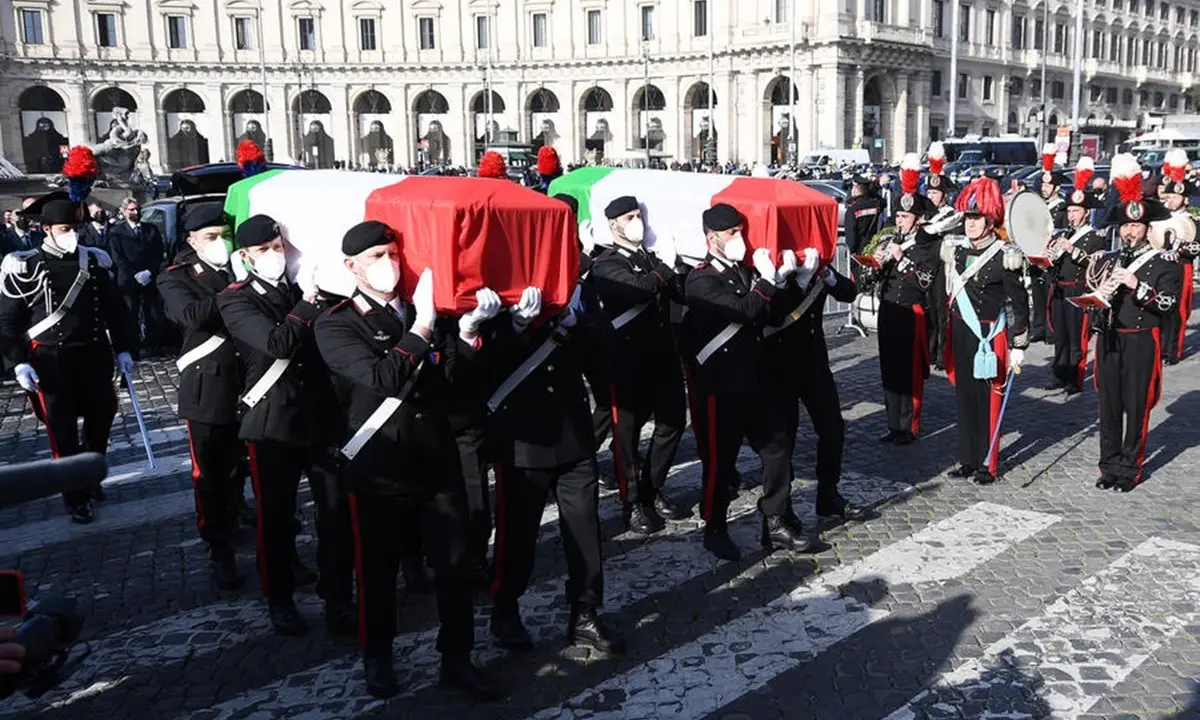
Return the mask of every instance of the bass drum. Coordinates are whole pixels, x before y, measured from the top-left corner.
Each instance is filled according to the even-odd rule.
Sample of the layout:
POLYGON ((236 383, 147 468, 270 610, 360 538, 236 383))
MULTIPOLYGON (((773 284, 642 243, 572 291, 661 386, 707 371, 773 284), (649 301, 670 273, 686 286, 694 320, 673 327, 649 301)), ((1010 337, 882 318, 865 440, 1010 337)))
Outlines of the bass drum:
POLYGON ((1030 258, 1047 258, 1047 245, 1054 231, 1053 218, 1045 202, 1038 193, 1027 190, 1022 190, 1014 195, 1009 201, 1006 207, 1006 228, 1009 241, 1014 243, 1030 258))

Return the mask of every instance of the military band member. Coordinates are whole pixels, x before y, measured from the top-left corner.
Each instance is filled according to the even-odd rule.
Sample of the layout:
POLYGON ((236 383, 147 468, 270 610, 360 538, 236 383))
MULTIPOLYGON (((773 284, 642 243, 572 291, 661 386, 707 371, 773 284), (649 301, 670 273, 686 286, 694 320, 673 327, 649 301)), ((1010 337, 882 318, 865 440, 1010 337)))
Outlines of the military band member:
POLYGON ((241 370, 234 343, 230 339, 217 305, 217 295, 235 279, 229 264, 230 250, 224 235, 228 219, 219 206, 202 206, 187 213, 183 225, 187 235, 185 247, 177 257, 178 263, 159 275, 157 282, 167 317, 181 328, 184 340, 176 365, 179 371, 178 411, 188 430, 198 534, 208 547, 213 579, 219 590, 233 591, 245 582, 235 563, 235 535, 238 525, 238 498, 242 493, 242 478, 236 469, 245 447, 238 437, 237 407, 242 388, 241 370))
POLYGON ((880 267, 880 300, 877 335, 888 427, 880 441, 906 445, 912 443, 920 434, 924 384, 929 375, 930 365, 926 312, 927 294, 933 284, 939 260, 937 238, 924 232, 920 226, 933 209, 928 199, 916 192, 919 176, 919 160, 915 153, 909 153, 903 160, 900 171, 902 192, 896 214, 896 233, 880 244, 874 256, 880 267))
MULTIPOLYGON (((1165 365, 1176 365, 1183 357, 1187 325, 1192 311, 1194 286, 1193 279, 1193 264, 1196 257, 1200 255, 1200 233, 1193 233, 1192 239, 1186 243, 1180 238, 1173 238, 1174 242, 1166 249, 1177 259, 1182 269, 1182 286, 1176 314, 1162 316, 1162 348, 1165 365)), ((1185 221, 1195 223, 1195 219, 1188 211, 1189 198, 1195 193, 1195 184, 1185 177, 1190 163, 1184 150, 1175 149, 1168 152, 1164 160, 1161 198, 1163 203, 1170 212, 1185 221)))
POLYGON ((453 381, 482 345, 477 328, 500 310, 500 297, 486 288, 477 291, 477 306, 451 330, 436 323, 432 274, 427 269, 415 287, 411 304, 398 299, 400 255, 394 232, 382 222, 366 221, 349 229, 342 240, 342 252, 358 286, 353 295, 317 320, 315 332, 322 356, 331 370, 351 383, 347 438, 343 447, 356 535, 356 565, 358 569, 359 639, 362 644, 367 692, 376 697, 391 697, 399 691, 393 665, 392 644, 396 634, 396 583, 406 540, 403 527, 424 528, 425 547, 435 569, 440 629, 437 645, 442 655, 441 680, 478 700, 498 699, 504 692, 472 664, 470 652, 473 645, 472 572, 467 503, 458 445, 448 406, 453 381))
POLYGON ((1168 218, 1170 213, 1156 200, 1142 200, 1139 164, 1130 154, 1115 156, 1110 171, 1121 202, 1108 213, 1108 225, 1117 226, 1121 244, 1115 267, 1096 293, 1109 299, 1111 309, 1103 312, 1108 321, 1097 340, 1096 381, 1100 404, 1100 475, 1096 487, 1128 492, 1141 482, 1150 413, 1160 398, 1162 386, 1161 327, 1163 319, 1177 312, 1183 274, 1178 263, 1153 248, 1147 240, 1148 223, 1168 218))
POLYGON ((1086 369, 1091 330, 1086 312, 1071 303, 1070 299, 1086 293, 1086 270, 1092 254, 1108 249, 1108 238, 1091 227, 1088 222, 1092 210, 1098 207, 1094 194, 1089 191, 1089 183, 1094 171, 1091 158, 1085 156, 1077 163, 1073 191, 1068 198, 1066 214, 1068 228, 1056 236, 1047 247, 1053 270, 1049 277, 1054 286, 1051 296, 1050 318, 1054 333, 1053 381, 1046 389, 1053 391, 1064 391, 1070 396, 1082 392, 1086 369))
POLYGON ((595 259, 590 280, 614 329, 610 358, 614 464, 628 529, 638 534, 651 534, 664 528, 663 519, 679 520, 686 514, 666 500, 662 492, 686 424, 685 388, 679 360, 668 325, 671 299, 682 299, 682 287, 672 267, 643 247, 645 230, 638 202, 633 196, 620 196, 608 204, 605 213, 614 243, 595 259), (639 448, 640 431, 653 415, 655 428, 646 457, 642 457, 639 448))
MULTIPOLYGON (((311 325, 320 313, 315 286, 298 287, 287 280, 285 246, 278 224, 268 216, 256 214, 237 227, 235 263, 242 263, 249 276, 231 284, 217 295, 217 304, 223 321, 240 355, 247 389, 241 399, 242 411, 238 437, 247 443, 257 511, 258 567, 263 596, 268 600, 270 621, 277 633, 296 637, 307 632, 307 626, 292 597, 298 581, 292 567, 295 554, 294 523, 297 491, 301 475, 306 474, 316 505, 328 505, 325 495, 334 482, 321 462, 322 452, 340 423, 328 423, 327 416, 338 412, 337 399, 314 342, 311 325)), ((344 607, 326 600, 326 617, 343 617, 344 607)), ((318 560, 330 557, 322 547, 321 526, 317 525, 318 560)), ((313 278, 302 274, 297 281, 311 283, 313 278)), ((337 567, 325 567, 325 573, 336 571, 337 567)))
POLYGON ((737 484, 737 456, 745 438, 763 462, 763 491, 758 507, 762 515, 761 544, 767 549, 809 550, 811 545, 791 507, 792 456, 794 433, 789 437, 781 399, 768 372, 767 355, 762 342, 762 325, 768 320, 768 305, 775 292, 797 270, 795 254, 786 254, 777 270, 767 249, 755 250, 752 260, 759 277, 754 277, 743 264, 747 248, 742 234, 746 219, 731 205, 717 204, 702 214, 708 249, 706 260, 689 273, 685 292, 688 312, 684 319, 683 348, 693 367, 695 407, 693 429, 700 441, 703 481, 704 548, 722 560, 737 561, 741 551, 729 536, 727 524, 730 488, 737 484))
MULTIPOLYGON (((110 274, 111 260, 104 251, 79 245, 75 228, 86 218, 79 204, 70 200, 65 192, 55 192, 33 202, 22 211, 23 219, 39 220, 45 235, 40 247, 9 253, 0 269, 0 343, 6 368, 13 373, 20 387, 28 394, 36 416, 45 424, 52 458, 66 457, 83 452, 106 453, 112 422, 118 406, 114 382, 114 351, 116 368, 124 374, 133 370, 132 351, 137 343, 133 323, 110 274), (83 422, 83 442, 77 429, 80 418, 83 422)), ((85 489, 64 493, 64 500, 73 523, 88 524, 94 520, 91 500, 93 492, 85 489)))
MULTIPOLYGON (((1048 300, 1048 284, 1052 287, 1053 279, 1047 277, 1048 271, 1035 265, 1027 265, 1026 275, 1029 279, 1031 298, 1030 333, 1032 342, 1043 341, 1054 344, 1054 331, 1049 317, 1050 307, 1048 300)), ((1043 171, 1040 175, 1040 194, 1050 212, 1054 229, 1059 232, 1067 227, 1066 204, 1061 191, 1065 178, 1064 173, 1054 168, 1058 149, 1051 143, 1044 146, 1042 158, 1043 171)))
POLYGON ((1027 261, 1016 246, 1000 241, 995 231, 1004 221, 1004 204, 996 181, 982 177, 969 184, 958 197, 957 208, 963 215, 967 245, 945 243, 941 254, 951 283, 947 370, 956 392, 959 467, 951 472, 952 476, 972 479, 979 484, 992 484, 997 478, 1000 411, 1009 370, 1019 371, 1028 343, 1029 305, 1021 274, 1027 261), (1011 320, 1005 306, 1011 306, 1011 320))
MULTIPOLYGON (((961 235, 961 220, 953 205, 952 195, 956 189, 954 182, 943 172, 945 157, 942 142, 933 142, 928 152, 929 166, 925 194, 934 209, 925 227, 926 232, 936 237, 938 255, 946 235, 961 235)), ((933 282, 927 293, 926 304, 929 351, 935 369, 944 370, 944 364, 947 318, 946 295, 948 291, 944 266, 939 261, 933 282)))

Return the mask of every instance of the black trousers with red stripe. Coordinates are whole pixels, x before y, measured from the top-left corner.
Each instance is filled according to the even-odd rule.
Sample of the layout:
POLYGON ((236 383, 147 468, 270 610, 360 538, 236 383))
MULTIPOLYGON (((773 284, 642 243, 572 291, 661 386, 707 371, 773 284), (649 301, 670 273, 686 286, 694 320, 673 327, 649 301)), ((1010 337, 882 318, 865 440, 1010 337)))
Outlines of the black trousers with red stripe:
POLYGON ((613 455, 622 503, 633 504, 650 504, 664 486, 683 434, 686 421, 685 386, 679 362, 669 357, 650 379, 634 382, 623 380, 612 382, 612 399, 613 455), (639 448, 640 431, 652 416, 655 424, 648 451, 642 458, 639 448))
POLYGON ((242 494, 243 480, 236 470, 244 445, 238 437, 239 426, 235 424, 214 424, 188 420, 186 424, 192 465, 192 474, 198 535, 207 543, 212 554, 231 553, 234 549, 234 537, 238 526, 237 499, 242 494))
MULTIPOLYGON (((74 348, 61 348, 35 344, 29 361, 39 376, 39 392, 29 394, 35 415, 45 424, 52 458, 67 457, 84 452, 106 453, 112 425, 117 409, 112 350, 107 344, 74 348), (79 425, 81 419, 83 424, 81 441, 79 425)), ((68 507, 75 507, 89 501, 89 491, 85 489, 64 493, 62 498, 68 507)))
MULTIPOLYGON (((958 439, 958 460, 961 465, 972 470, 985 470, 994 475, 998 472, 999 439, 996 430, 999 421, 1008 370, 1008 330, 1001 330, 992 342, 992 348, 997 356, 998 375, 991 379, 976 379, 974 375, 976 354, 980 342, 957 313, 952 313, 949 345, 951 356, 947 364, 952 371, 951 379, 955 387, 958 439), (993 447, 993 435, 996 439, 993 447)), ((990 333, 994 321, 980 321, 985 338, 990 333)))
POLYGON ((1109 331, 1100 336, 1097 341, 1096 382, 1099 397, 1100 455, 1099 469, 1101 473, 1140 481, 1142 464, 1144 458, 1151 410, 1157 403, 1161 393, 1161 336, 1158 328, 1129 332, 1109 331))
POLYGON ((789 433, 781 394, 773 390, 765 393, 697 393, 692 423, 701 451, 703 482, 702 515, 707 525, 716 528, 724 527, 727 521, 730 489, 738 484, 737 457, 745 439, 761 460, 763 473, 762 492, 757 508, 767 516, 780 516, 791 512, 792 453, 794 448, 795 432, 789 433))
POLYGON ((1193 266, 1191 262, 1181 263, 1183 285, 1179 303, 1175 312, 1161 317, 1161 334, 1162 355, 1164 359, 1178 361, 1182 359, 1186 339, 1187 325, 1191 313, 1194 295, 1193 266))
POLYGON ((347 604, 354 598, 355 538, 344 470, 337 467, 335 449, 329 449, 313 460, 306 473, 314 504, 317 541, 317 560, 319 576, 316 588, 318 596, 328 603, 347 604))
POLYGON ((584 372, 593 400, 592 422, 595 447, 600 447, 612 430, 612 408, 611 383, 607 378, 607 374, 594 367, 587 367, 584 372))
POLYGON ((1070 303, 1068 299, 1082 295, 1084 290, 1083 285, 1068 285, 1056 284, 1051 302, 1051 311, 1054 329, 1054 355, 1052 365, 1053 374, 1059 383, 1082 391, 1087 363, 1087 347, 1089 339, 1089 320, 1086 312, 1070 303))
POLYGON ((880 301, 877 330, 881 375, 889 430, 919 435, 924 384, 930 373, 929 348, 926 336, 927 328, 924 307, 919 304, 906 306, 887 301, 880 301))
POLYGON ((803 403, 817 436, 816 460, 817 496, 818 507, 837 498, 842 466, 845 435, 845 423, 842 415, 837 388, 832 372, 828 366, 814 368, 810 365, 802 365, 797 370, 798 381, 781 388, 784 398, 782 405, 788 436, 795 438, 799 425, 799 404, 803 403))
MULTIPOLYGON (((482 427, 471 426, 457 433, 456 438, 464 479, 468 511, 469 547, 473 561, 480 563, 486 562, 488 546, 492 531, 492 512, 486 460, 484 454, 485 433, 482 427)), ((410 556, 422 557, 423 553, 419 545, 410 556)))
MULTIPOLYGON (((469 655, 474 639, 473 592, 471 582, 466 495, 462 488, 417 494, 350 493, 350 503, 355 533, 355 565, 358 577, 359 639, 365 655, 390 657, 397 628, 397 579, 401 561, 407 555, 405 527, 418 527, 421 532, 429 561, 434 570, 440 627, 436 648, 445 656, 459 657, 469 655)), ((374 479, 368 484, 356 483, 356 487, 379 486, 380 480, 374 479)))
POLYGON ((559 526, 567 563, 566 597, 569 604, 582 610, 594 609, 600 605, 603 594, 600 523, 598 513, 599 488, 594 456, 572 464, 554 468, 535 469, 496 465, 497 495, 497 532, 493 562, 493 579, 491 590, 495 606, 514 611, 518 600, 527 589, 532 573, 540 524, 548 493, 554 491, 559 511, 559 526))

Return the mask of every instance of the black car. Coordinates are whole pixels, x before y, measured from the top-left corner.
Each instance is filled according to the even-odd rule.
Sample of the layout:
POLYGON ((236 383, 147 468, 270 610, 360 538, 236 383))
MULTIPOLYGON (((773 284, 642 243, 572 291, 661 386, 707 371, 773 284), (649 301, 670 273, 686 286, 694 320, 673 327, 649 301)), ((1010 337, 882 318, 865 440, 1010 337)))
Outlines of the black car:
MULTIPOLYGON (((236 162, 222 162, 184 168, 171 174, 156 177, 151 190, 153 199, 185 195, 189 196, 214 193, 225 193, 229 187, 243 178, 241 169, 236 162)), ((288 169, 286 170, 305 169, 303 166, 280 163, 267 163, 267 170, 288 169)))

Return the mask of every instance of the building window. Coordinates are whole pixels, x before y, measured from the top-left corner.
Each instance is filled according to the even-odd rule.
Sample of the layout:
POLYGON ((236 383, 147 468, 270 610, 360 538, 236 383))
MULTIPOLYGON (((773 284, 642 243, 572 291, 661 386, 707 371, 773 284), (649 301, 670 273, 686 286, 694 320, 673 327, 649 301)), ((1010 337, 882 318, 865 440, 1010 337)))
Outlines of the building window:
POLYGON ((1181 26, 1185 21, 1185 11, 1183 7, 1176 7, 1175 22, 1181 26))
POLYGON ((364 51, 373 51, 377 49, 377 45, 376 22, 374 18, 359 18, 360 49, 364 51))
POLYGON ((933 33, 936 38, 940 38, 944 37, 944 0, 933 0, 932 9, 932 17, 933 33))
POLYGON ((1093 30, 1091 57, 1099 59, 1103 57, 1103 47, 1104 35, 1101 30, 1093 30))
POLYGON ((1141 65, 1149 67, 1151 61, 1152 45, 1150 41, 1142 41, 1141 65))
POLYGON ((1189 11, 1189 26, 1194 27, 1200 26, 1200 11, 1194 10, 1189 11))
POLYGON ((1139 9, 1139 4, 1140 0, 1129 0, 1129 12, 1132 14, 1137 14, 1139 9))
POLYGON ((1179 99, 1178 95, 1173 93, 1169 97, 1168 107, 1172 111, 1177 111, 1179 106, 1179 99))
POLYGON ((968 97, 969 89, 969 76, 964 73, 960 73, 958 77, 957 88, 957 97, 960 99, 965 99, 968 97))
POLYGON ((1196 72, 1196 57, 1197 57, 1195 48, 1189 48, 1188 51, 1187 68, 1187 72, 1196 72))
POLYGON ((435 29, 434 18, 430 17, 418 17, 419 47, 422 50, 432 50, 436 48, 435 29))
POLYGON ((166 18, 168 34, 168 47, 172 49, 187 49, 188 43, 186 16, 171 15, 166 18))
POLYGON ((39 10, 21 9, 19 12, 22 26, 22 42, 29 45, 39 45, 44 44, 44 37, 42 12, 39 10))
POLYGON ((1018 98, 1023 94, 1023 78, 1017 77, 1009 77, 1009 94, 1018 98))
POLYGON ((316 46, 315 27, 315 20, 310 17, 297 18, 299 49, 308 51, 315 50, 316 46))
POLYGON ((641 40, 648 41, 655 39, 654 26, 654 6, 650 5, 644 5, 640 7, 641 27, 641 40))
POLYGON ((1122 103, 1125 105, 1131 105, 1133 102, 1133 93, 1132 89, 1125 89, 1122 94, 1122 103))
POLYGON ((1170 9, 1168 4, 1162 3, 1160 6, 1160 12, 1159 14, 1160 20, 1165 21, 1169 20, 1170 14, 1170 9))
POLYGON ((1154 108, 1162 108, 1164 101, 1164 93, 1160 92, 1154 92, 1154 108))
POLYGON ((693 5, 693 31, 694 37, 706 37, 708 34, 708 0, 694 0, 693 5))
POLYGON ((883 23, 886 22, 886 0, 874 0, 872 8, 873 14, 872 20, 879 23, 883 23))
POLYGON ((1113 10, 1119 10, 1123 9, 1123 4, 1124 0, 1113 0, 1113 10))
POLYGON ((251 23, 252 18, 244 17, 234 17, 233 24, 235 49, 240 50, 246 50, 253 49, 253 33, 251 23))
POLYGON ((97 43, 101 47, 115 47, 117 44, 117 27, 115 14, 110 13, 99 13, 95 14, 97 43))
POLYGON ((1039 77, 1031 80, 1031 91, 1030 96, 1034 99, 1041 99, 1043 87, 1039 77))
POLYGON ((1095 103, 1099 102, 1103 94, 1103 89, 1099 87, 1089 86, 1089 102, 1095 103))
POLYGON ((942 94, 942 72, 938 70, 933 70, 931 77, 931 94, 935 97, 940 97, 942 94))
POLYGON ((481 50, 490 48, 490 16, 475 16, 475 48, 481 50))
POLYGON ((791 18, 791 4, 792 0, 775 0, 774 7, 774 19, 776 24, 781 24, 789 22, 791 18))
POLYGON ((1108 59, 1112 62, 1118 62, 1120 53, 1120 39, 1117 33, 1114 32, 1109 35, 1108 50, 1108 59))
POLYGON ((1011 42, 1013 49, 1020 50, 1026 48, 1026 31, 1027 27, 1026 18, 1020 15, 1014 15, 1012 21, 1011 42))
POLYGON ((993 95, 993 76, 984 76, 983 81, 983 102, 991 102, 994 100, 993 95))
POLYGON ((1067 32, 1065 23, 1060 22, 1055 24, 1053 51, 1057 54, 1064 54, 1067 42, 1067 32))
POLYGON ((1055 100, 1062 100, 1065 96, 1065 83, 1059 79, 1051 82, 1051 98, 1055 100))
POLYGON ((971 6, 964 4, 960 6, 960 22, 958 30, 959 36, 959 40, 963 42, 970 42, 971 10, 971 6))
POLYGON ((533 44, 534 47, 543 48, 548 46, 548 18, 547 14, 542 12, 532 14, 533 44))
POLYGON ((1035 19, 1035 31, 1033 41, 1035 50, 1043 50, 1045 46, 1046 22, 1041 18, 1035 19))
POLYGON ((1162 42, 1157 42, 1157 59, 1156 66, 1161 69, 1165 69, 1166 65, 1166 45, 1162 42))
POLYGON ((601 44, 602 40, 602 21, 601 10, 588 10, 587 15, 587 28, 588 44, 593 45, 601 44))
POLYGON ((1108 87, 1105 92, 1105 101, 1110 104, 1115 104, 1118 100, 1118 92, 1117 88, 1113 87, 1108 87))
POLYGON ((996 11, 989 9, 986 15, 986 34, 985 41, 990 44, 996 44, 996 39, 995 29, 996 23, 996 11))

